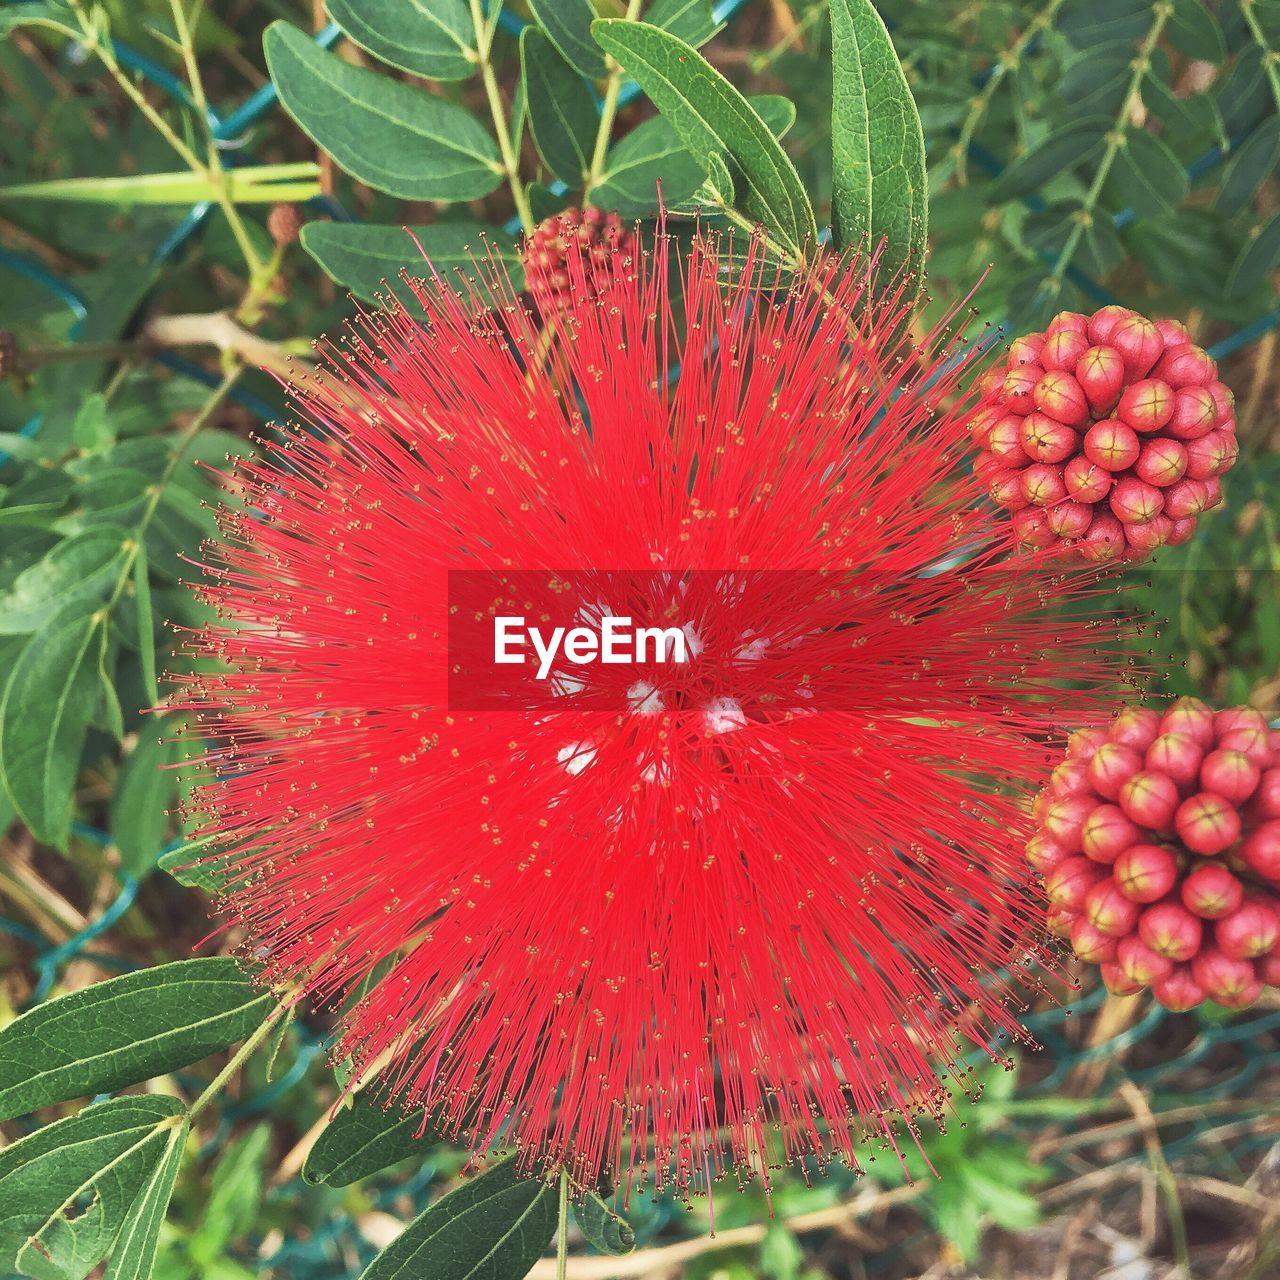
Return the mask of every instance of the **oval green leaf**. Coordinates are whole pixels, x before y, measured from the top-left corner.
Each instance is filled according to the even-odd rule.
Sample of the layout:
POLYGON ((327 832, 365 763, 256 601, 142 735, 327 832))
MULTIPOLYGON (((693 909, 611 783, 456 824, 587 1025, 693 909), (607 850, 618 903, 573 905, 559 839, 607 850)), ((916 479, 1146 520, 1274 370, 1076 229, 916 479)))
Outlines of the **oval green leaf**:
POLYGON ((479 68, 474 28, 464 0, 327 0, 328 15, 354 43, 393 67, 434 80, 451 81, 465 79, 479 68))
POLYGON ((0 1032, 0 1121, 50 1105, 131 1085, 191 1064, 247 1036, 258 1027, 274 1004, 272 993, 254 988, 234 958, 210 957, 173 962, 116 977, 33 1007, 0 1032))
POLYGON ((621 1217, 598 1195, 588 1192, 574 1206, 575 1218, 587 1241, 598 1250, 613 1256, 622 1256, 632 1252, 635 1246, 635 1235, 629 1223, 621 1217))
POLYGON ((1123 144, 1119 148, 1107 182, 1107 192, 1116 205, 1130 207, 1138 217, 1151 217, 1167 214, 1185 199, 1190 188, 1186 170, 1166 143, 1145 130, 1131 129, 1126 132, 1123 144))
POLYGON ((283 106, 309 137, 355 179, 396 197, 446 202, 478 199, 490 193, 500 183, 502 172, 494 139, 466 110, 450 102, 367 69, 351 65, 319 47, 302 30, 277 20, 265 31, 264 44, 268 65, 283 106))
POLYGON ((411 1156, 421 1156, 426 1143, 416 1137, 421 1127, 421 1116, 413 1114, 406 1116, 397 1107, 384 1111, 381 1106, 362 1095, 355 1100, 353 1105, 340 1111, 327 1126, 306 1159, 302 1175, 307 1182, 344 1186, 377 1172, 411 1156))
POLYGON ((71 606, 80 606, 86 612, 105 597, 108 590, 119 579, 128 535, 123 529, 98 526, 62 540, 40 560, 19 574, 10 589, 0 595, 0 634, 26 634, 46 626, 59 613, 71 606))
POLYGON ((570 187, 580 186, 589 168, 600 120, 590 88, 543 32, 528 26, 521 35, 520 46, 522 70, 529 121, 539 153, 552 172, 570 187))
POLYGON ((1111 124, 1107 117, 1089 117, 1061 127, 1030 151, 1014 160, 992 184, 988 195, 992 202, 999 203, 1032 193, 1051 178, 1085 163, 1101 151, 1105 135, 1111 124))
POLYGON ((179 747, 171 738, 174 727, 148 716, 138 740, 121 768, 111 806, 111 832, 126 870, 139 878, 152 869, 160 852, 169 821, 167 812, 176 802, 178 779, 172 766, 178 761, 179 747))
POLYGON ((529 0, 529 7, 539 26, 563 57, 578 74, 592 80, 602 79, 607 73, 605 61, 600 49, 591 35, 591 25, 596 16, 589 0, 529 0))

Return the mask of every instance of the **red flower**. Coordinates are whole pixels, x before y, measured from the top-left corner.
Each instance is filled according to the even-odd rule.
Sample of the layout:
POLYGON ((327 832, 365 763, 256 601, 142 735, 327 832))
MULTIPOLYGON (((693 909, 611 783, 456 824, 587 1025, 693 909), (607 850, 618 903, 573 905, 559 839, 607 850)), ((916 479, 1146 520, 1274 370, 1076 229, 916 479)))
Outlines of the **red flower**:
MULTIPOLYGON (((220 617, 196 642, 207 672, 187 692, 208 742, 196 805, 234 883, 226 907, 272 975, 346 1009, 336 1050, 363 1065, 385 1060, 387 1088, 403 1106, 425 1108, 476 1150, 515 1142, 531 1160, 569 1161, 577 1178, 690 1182, 811 1152, 855 1163, 862 1136, 940 1109, 970 1047, 1020 1032, 1000 970, 1028 966, 1040 897, 1020 854, 1031 829, 1025 794, 1047 771, 1046 730, 1092 709, 1097 630, 1046 612, 1056 598, 1086 590, 1022 554, 963 463, 971 406, 958 392, 963 370, 940 330, 913 344, 900 296, 872 302, 868 265, 823 258, 785 287, 765 270, 755 241, 729 257, 702 243, 677 265, 663 236, 651 251, 616 255, 600 290, 539 295, 549 325, 524 312, 499 269, 480 265, 496 304, 419 283, 420 308, 362 315, 330 377, 295 392, 308 424, 237 473, 249 509, 225 513, 203 592, 220 617), (576 686, 521 712, 471 708, 450 677, 451 569, 567 584, 570 613, 588 604, 604 570, 632 571, 652 589, 685 589, 694 654, 668 685, 600 667, 587 683, 617 704, 573 703, 576 686), (685 284, 678 318, 668 284, 681 273, 685 284)), ((600 275, 568 241, 569 276, 600 275)))

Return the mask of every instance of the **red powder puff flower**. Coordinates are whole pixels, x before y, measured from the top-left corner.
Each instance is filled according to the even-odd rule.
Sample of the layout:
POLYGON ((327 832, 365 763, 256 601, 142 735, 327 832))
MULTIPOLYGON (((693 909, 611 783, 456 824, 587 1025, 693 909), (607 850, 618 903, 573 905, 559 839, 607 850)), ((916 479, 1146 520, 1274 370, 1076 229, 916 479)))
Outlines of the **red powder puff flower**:
POLYGON ((577 1180, 691 1184, 810 1153, 856 1165, 859 1144, 941 1109, 971 1047, 1020 1034, 1003 971, 1030 968, 1040 893, 1020 853, 1032 830, 1025 790, 1047 771, 1046 731, 1094 707, 1096 629, 1051 613, 1054 600, 1092 590, 1023 555, 963 463, 970 416, 955 348, 941 329, 912 344, 902 295, 872 295, 870 264, 821 257, 784 286, 762 264, 761 245, 699 243, 677 264, 665 234, 650 249, 615 255, 607 281, 570 239, 565 268, 598 288, 538 293, 549 324, 525 311, 498 266, 477 264, 485 285, 416 282, 419 306, 363 314, 325 376, 294 390, 307 423, 236 474, 247 509, 225 512, 202 592, 220 617, 195 642, 205 670, 185 693, 207 747, 194 807, 231 881, 225 907, 271 975, 345 1009, 335 1051, 363 1068, 382 1060, 387 1094, 477 1150, 514 1145, 533 1163, 567 1164, 577 1180), (685 664, 566 666, 562 654, 543 686, 530 666, 492 671, 492 650, 458 642, 485 629, 503 592, 528 622, 604 615, 615 592, 676 623, 689 644, 685 664), (679 313, 668 287, 684 278, 679 313))

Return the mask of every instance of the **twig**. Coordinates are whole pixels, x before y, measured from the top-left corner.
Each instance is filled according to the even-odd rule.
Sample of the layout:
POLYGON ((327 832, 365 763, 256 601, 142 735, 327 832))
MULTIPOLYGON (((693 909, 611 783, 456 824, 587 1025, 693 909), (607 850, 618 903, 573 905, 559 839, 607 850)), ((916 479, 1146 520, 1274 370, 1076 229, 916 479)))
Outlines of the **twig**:
POLYGON ((1118 1092, 1132 1110, 1140 1126, 1149 1161, 1164 1200, 1175 1259, 1184 1280, 1193 1280, 1191 1268, 1185 1220, 1176 1177, 1164 1154, 1160 1141, 1157 1123, 1143 1092, 1129 1080, 1120 1084, 1118 1092))
POLYGON ((526 189, 520 177, 517 157, 514 150, 511 133, 492 64, 491 53, 496 24, 485 21, 479 0, 469 0, 477 42, 477 48, 483 83, 490 108, 502 160, 502 170, 507 180, 518 215, 526 233, 533 233, 534 223, 526 189))
MULTIPOLYGON (((609 55, 608 60, 608 77, 601 107, 601 114, 589 169, 585 179, 585 196, 589 198, 594 188, 599 185, 603 178, 608 147, 616 115, 624 69, 609 55)), ((639 15, 642 0, 630 0, 623 18, 627 21, 635 21, 639 15)))

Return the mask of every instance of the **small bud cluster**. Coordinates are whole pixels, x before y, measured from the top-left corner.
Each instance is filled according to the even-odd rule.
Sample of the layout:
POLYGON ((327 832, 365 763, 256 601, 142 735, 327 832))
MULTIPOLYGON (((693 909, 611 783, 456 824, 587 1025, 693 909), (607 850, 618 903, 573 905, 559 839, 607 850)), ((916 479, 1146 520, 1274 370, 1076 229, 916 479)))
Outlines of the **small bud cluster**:
POLYGON ((1099 964, 1109 990, 1130 995, 1148 986, 1165 1007, 1184 1011, 1208 999, 1236 1009, 1256 1001, 1264 985, 1280 986, 1280 736, 1255 709, 1241 707, 1215 712, 1199 699, 1182 698, 1162 715, 1147 707, 1125 707, 1107 727, 1078 730, 1035 807, 1038 830, 1027 846, 1028 859, 1045 877, 1051 931, 1069 939, 1078 958, 1099 964))
POLYGON ((299 242, 302 225, 302 219, 298 206, 288 203, 280 203, 273 206, 267 216, 267 231, 278 246, 284 247, 299 242))
POLYGON ((1039 548, 1060 547, 1091 562, 1142 558, 1163 545, 1178 545, 1193 535, 1197 515, 1221 502, 1221 478, 1238 456, 1233 394, 1217 377, 1216 363, 1175 320, 1152 321, 1124 307, 1106 306, 1090 316, 1063 311, 1043 331, 1013 341, 1005 359, 982 380, 983 400, 971 425, 972 438, 981 451, 974 468, 987 483, 992 500, 1012 513, 1015 532, 1023 544, 1039 548))
POLYGON ((556 301, 567 301, 575 287, 565 260, 569 242, 576 240, 586 252, 582 260, 587 273, 585 284, 588 295, 596 293, 612 273, 614 260, 632 250, 634 235, 617 214, 589 206, 583 209, 569 208, 540 222, 527 241, 522 258, 527 281, 536 294, 540 292, 556 301))

